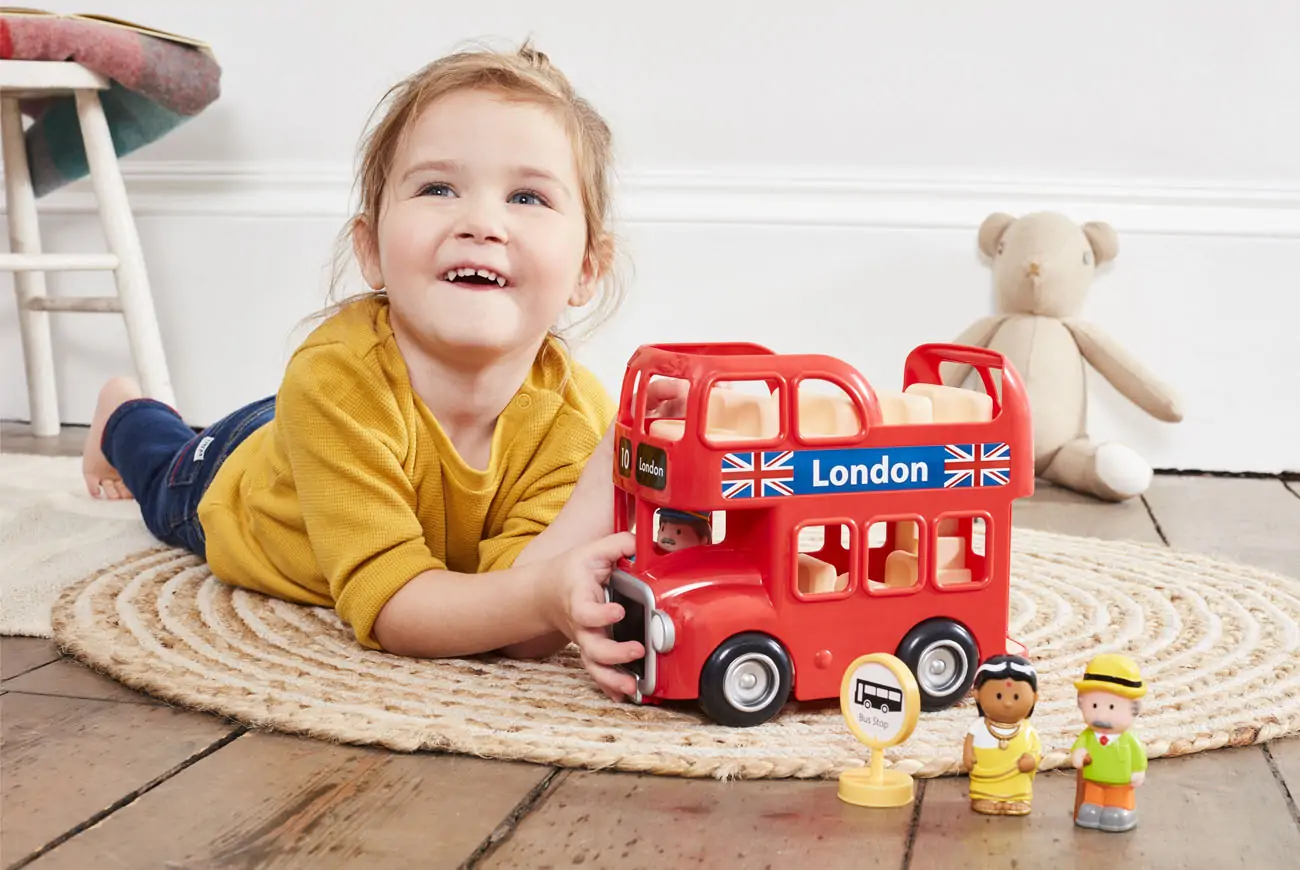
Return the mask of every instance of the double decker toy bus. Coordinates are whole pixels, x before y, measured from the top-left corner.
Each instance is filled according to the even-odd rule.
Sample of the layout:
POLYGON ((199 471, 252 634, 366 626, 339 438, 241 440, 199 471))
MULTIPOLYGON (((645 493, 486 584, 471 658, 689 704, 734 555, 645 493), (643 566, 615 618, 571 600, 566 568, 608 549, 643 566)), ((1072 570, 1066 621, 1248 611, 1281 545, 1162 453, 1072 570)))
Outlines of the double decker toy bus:
POLYGON ((824 354, 780 354, 748 342, 642 345, 628 362, 615 423, 615 527, 636 533, 636 551, 612 571, 606 596, 626 609, 610 636, 644 643, 645 656, 625 667, 638 679, 634 703, 695 699, 708 718, 729 726, 755 726, 773 718, 787 701, 835 698, 847 665, 863 653, 891 652, 915 673, 924 710, 940 710, 962 700, 983 657, 1025 648, 1007 637, 1012 502, 1033 493, 1034 473, 1029 409, 1021 380, 1004 356, 985 349, 949 344, 921 344, 906 358, 901 391, 876 391, 853 366, 824 354), (943 386, 940 365, 957 365, 972 388, 943 386))

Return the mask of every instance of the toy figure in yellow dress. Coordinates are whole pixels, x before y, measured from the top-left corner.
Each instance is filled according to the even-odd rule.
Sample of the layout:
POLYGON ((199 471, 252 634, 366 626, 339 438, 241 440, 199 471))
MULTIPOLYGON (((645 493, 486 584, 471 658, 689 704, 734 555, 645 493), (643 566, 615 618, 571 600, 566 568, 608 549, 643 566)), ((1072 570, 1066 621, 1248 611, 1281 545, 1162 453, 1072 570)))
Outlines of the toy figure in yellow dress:
POLYGON ((980 666, 975 676, 976 707, 981 717, 971 727, 965 739, 963 753, 963 770, 970 772, 969 795, 972 811, 992 815, 1027 815, 1031 809, 1032 783, 1042 759, 1042 749, 1038 735, 1030 721, 1037 699, 1037 674, 1031 663, 1023 657, 1014 655, 998 655, 991 657, 980 666))

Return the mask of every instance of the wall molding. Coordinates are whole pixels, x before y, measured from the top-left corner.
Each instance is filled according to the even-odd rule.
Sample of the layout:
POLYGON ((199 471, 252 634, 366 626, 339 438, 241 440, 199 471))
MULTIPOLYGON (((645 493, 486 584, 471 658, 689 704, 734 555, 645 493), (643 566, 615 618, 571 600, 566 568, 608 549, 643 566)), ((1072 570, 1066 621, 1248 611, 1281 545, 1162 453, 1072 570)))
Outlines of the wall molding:
MULTIPOLYGON (((1206 184, 1147 183, 1139 181, 979 176, 975 175, 821 174, 760 167, 725 171, 701 170, 626 172, 618 180, 619 221, 629 224, 654 224, 971 230, 992 210, 1018 214, 1037 209, 1061 210, 1079 220, 1105 219, 1125 234, 1300 238, 1300 184, 1253 187, 1206 184)), ((141 216, 344 219, 352 199, 350 167, 336 164, 142 161, 126 158, 121 165, 135 212, 141 216)), ((95 202, 89 182, 84 179, 37 202, 42 212, 69 214, 94 212, 95 202)))

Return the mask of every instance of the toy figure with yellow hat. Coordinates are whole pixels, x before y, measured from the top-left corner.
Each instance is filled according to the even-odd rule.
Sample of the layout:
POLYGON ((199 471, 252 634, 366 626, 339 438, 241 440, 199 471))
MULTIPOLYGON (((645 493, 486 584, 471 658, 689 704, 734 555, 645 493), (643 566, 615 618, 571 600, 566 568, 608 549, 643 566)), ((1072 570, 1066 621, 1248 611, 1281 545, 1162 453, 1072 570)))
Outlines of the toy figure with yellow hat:
POLYGON ((1075 681, 1081 713, 1088 726, 1072 746, 1071 763, 1079 772, 1075 809, 1075 825, 1110 832, 1121 832, 1133 829, 1137 823, 1134 789, 1143 783, 1147 766, 1146 750, 1130 729, 1141 708, 1140 700, 1147 692, 1136 662, 1121 654, 1107 653, 1095 656, 1088 664, 1082 679, 1075 681))

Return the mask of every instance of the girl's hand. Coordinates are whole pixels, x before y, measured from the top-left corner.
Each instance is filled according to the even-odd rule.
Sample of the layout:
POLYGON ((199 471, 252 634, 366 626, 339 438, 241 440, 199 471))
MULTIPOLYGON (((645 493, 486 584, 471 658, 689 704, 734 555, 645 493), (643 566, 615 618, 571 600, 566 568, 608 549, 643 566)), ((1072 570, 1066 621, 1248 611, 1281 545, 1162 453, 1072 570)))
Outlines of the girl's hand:
POLYGON ((616 642, 606 634, 605 628, 623 618, 624 610, 620 605, 606 601, 604 588, 618 559, 635 553, 635 537, 628 532, 607 536, 554 558, 543 598, 544 613, 551 625, 580 647, 584 666, 607 696, 617 702, 636 690, 636 678, 613 667, 636 660, 644 655, 644 646, 637 641, 616 642))

